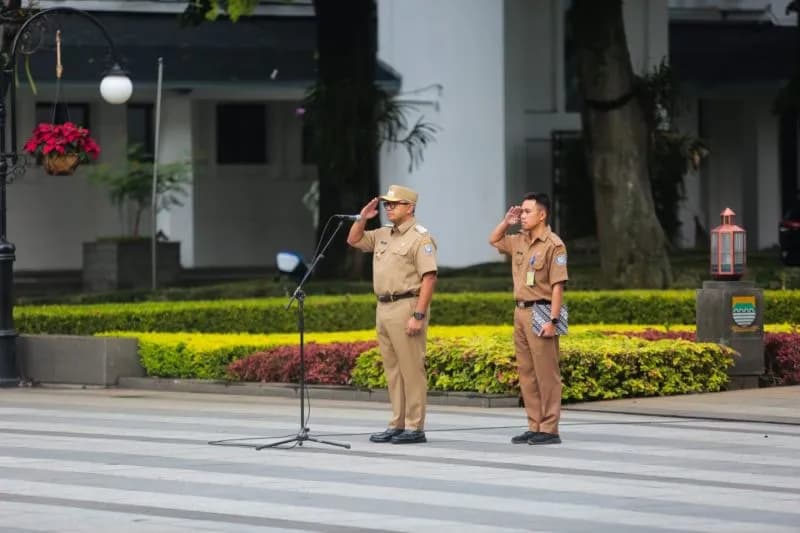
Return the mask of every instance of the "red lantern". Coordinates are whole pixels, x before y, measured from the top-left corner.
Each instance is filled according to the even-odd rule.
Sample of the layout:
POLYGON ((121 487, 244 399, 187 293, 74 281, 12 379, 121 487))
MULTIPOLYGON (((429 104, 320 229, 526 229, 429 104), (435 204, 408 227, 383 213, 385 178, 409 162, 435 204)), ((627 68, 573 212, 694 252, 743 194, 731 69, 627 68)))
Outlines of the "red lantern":
POLYGON ((711 231, 711 277, 716 280, 739 280, 744 273, 746 264, 746 230, 734 224, 735 214, 729 207, 721 212, 722 224, 711 231))

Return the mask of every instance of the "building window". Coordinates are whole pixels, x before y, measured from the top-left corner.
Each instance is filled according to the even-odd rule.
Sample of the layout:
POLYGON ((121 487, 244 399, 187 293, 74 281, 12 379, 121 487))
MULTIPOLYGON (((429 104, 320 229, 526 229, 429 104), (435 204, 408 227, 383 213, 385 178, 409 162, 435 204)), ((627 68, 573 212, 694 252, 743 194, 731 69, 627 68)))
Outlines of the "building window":
POLYGON ((216 120, 217 164, 264 164, 268 162, 267 143, 267 109, 265 104, 241 103, 233 104, 218 104, 216 111, 216 120))
POLYGON ((72 122, 78 126, 86 128, 91 130, 89 122, 89 105, 84 103, 71 103, 67 104, 61 103, 55 104, 51 102, 42 102, 36 104, 36 124, 43 123, 62 124, 66 122, 72 122))
POLYGON ((154 109, 152 104, 129 104, 127 107, 127 130, 128 148, 130 149, 135 146, 142 146, 143 155, 153 158, 154 152, 154 109))

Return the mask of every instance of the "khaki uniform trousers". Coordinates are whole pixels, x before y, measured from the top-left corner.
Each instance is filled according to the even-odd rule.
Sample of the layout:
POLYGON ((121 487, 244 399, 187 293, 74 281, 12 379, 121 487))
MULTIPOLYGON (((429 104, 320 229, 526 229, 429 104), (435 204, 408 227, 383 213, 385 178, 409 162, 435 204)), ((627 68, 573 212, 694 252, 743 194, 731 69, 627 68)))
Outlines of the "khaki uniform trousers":
POLYGON ((410 430, 424 430, 427 393, 427 380, 425 366, 425 353, 428 322, 426 318, 422 331, 414 336, 407 336, 406 325, 414 310, 417 298, 408 298, 386 303, 377 302, 376 317, 376 327, 379 346, 387 379, 389 395, 392 407, 392 418, 387 427, 410 430))
POLYGON ((560 418, 562 385, 559 364, 559 336, 548 338, 539 337, 533 332, 531 322, 532 308, 515 308, 514 323, 514 343, 520 381, 520 387, 526 411, 530 431, 558 434, 558 426, 560 418))

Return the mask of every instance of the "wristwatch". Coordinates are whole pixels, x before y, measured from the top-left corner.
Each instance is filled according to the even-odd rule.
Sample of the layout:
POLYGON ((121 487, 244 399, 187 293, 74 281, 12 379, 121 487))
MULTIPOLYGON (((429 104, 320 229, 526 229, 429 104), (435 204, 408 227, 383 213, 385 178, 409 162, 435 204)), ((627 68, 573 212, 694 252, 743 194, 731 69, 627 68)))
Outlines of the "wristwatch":
POLYGON ((421 312, 416 312, 416 311, 411 315, 417 320, 422 320, 425 318, 426 314, 421 312))
POLYGON ((551 322, 553 325, 557 325, 560 321, 560 318, 558 317, 554 318, 551 318, 551 322))

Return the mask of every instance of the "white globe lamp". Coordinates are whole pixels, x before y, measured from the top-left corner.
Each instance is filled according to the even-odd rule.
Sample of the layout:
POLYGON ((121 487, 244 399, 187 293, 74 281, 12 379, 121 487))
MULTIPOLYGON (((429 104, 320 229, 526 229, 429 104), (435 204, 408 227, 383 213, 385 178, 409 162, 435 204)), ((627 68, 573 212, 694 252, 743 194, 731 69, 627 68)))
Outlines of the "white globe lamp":
POLYGON ((107 74, 103 78, 100 85, 100 92, 103 99, 110 104, 122 104, 128 101, 132 94, 133 87, 130 79, 127 74, 119 65, 115 63, 107 74))

